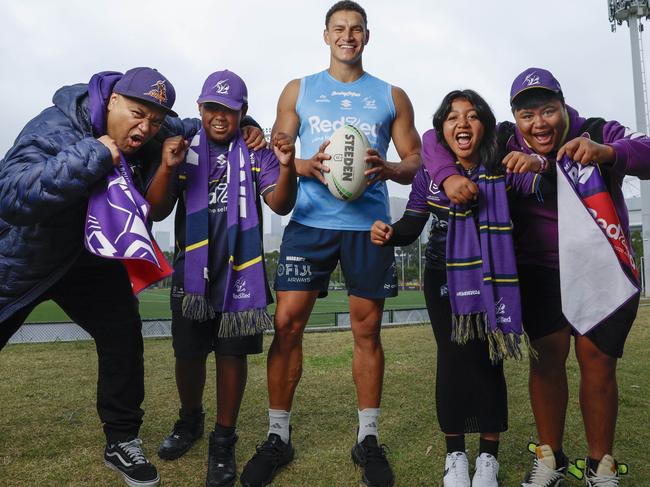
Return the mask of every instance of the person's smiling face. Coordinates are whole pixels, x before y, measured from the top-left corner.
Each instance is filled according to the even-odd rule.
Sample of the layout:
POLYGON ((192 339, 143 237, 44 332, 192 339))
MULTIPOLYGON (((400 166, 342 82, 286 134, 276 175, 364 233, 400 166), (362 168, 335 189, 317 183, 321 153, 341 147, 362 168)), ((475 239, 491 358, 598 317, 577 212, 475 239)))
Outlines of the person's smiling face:
POLYGON ((243 110, 235 110, 220 104, 208 102, 199 105, 199 111, 201 115, 202 126, 211 141, 222 143, 227 142, 233 139, 240 125, 243 110))
POLYGON ((559 100, 551 100, 538 107, 534 108, 524 108, 515 110, 514 115, 517 127, 526 141, 535 152, 541 155, 547 155, 558 149, 562 142, 562 138, 566 128, 566 109, 563 103, 559 100))
POLYGON ((330 48, 332 58, 346 64, 355 64, 360 60, 365 46, 369 38, 369 32, 360 13, 350 10, 341 10, 332 14, 327 27, 324 32, 324 39, 326 43, 330 48))

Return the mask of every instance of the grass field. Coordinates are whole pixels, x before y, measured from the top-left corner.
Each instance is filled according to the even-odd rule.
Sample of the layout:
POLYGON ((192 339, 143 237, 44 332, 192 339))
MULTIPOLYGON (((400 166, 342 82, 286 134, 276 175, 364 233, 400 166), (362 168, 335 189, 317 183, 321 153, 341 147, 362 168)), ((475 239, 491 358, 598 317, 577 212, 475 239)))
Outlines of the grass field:
MULTIPOLYGON (((125 484, 102 464, 103 434, 94 408, 96 377, 96 357, 93 342, 11 345, 0 352, 0 486, 6 487, 60 486, 117 487, 125 484)), ((357 487, 359 476, 348 459, 356 428, 356 405, 351 373, 352 340, 349 332, 305 335, 305 369, 293 411, 294 441, 297 452, 296 461, 276 478, 273 487, 357 487)), ((380 427, 381 441, 390 446, 389 456, 396 473, 397 487, 439 486, 444 462, 444 442, 437 425, 434 401, 434 369, 436 350, 429 326, 386 329, 381 333, 386 353, 386 373, 380 427)), ((643 307, 628 341, 625 356, 619 366, 620 409, 616 445, 617 458, 630 464, 630 474, 622 479, 621 486, 648 487, 650 475, 648 452, 650 437, 650 308, 643 307)), ((146 450, 159 468, 164 486, 204 486, 207 438, 203 438, 185 457, 171 463, 157 459, 154 451, 173 425, 178 407, 170 339, 145 340, 146 380, 145 418, 141 433, 146 450)), ((536 435, 527 397, 527 363, 510 361, 505 365, 509 388, 510 430, 503 435, 500 454, 502 487, 516 486, 531 463, 531 455, 526 452, 526 443, 536 435)), ((240 470, 267 430, 265 354, 251 357, 248 387, 240 415, 237 452, 240 470)), ((578 367, 572 355, 568 365, 571 394, 564 449, 571 458, 585 455, 586 449, 577 396, 578 367)), ((207 428, 214 419, 214 382, 209 379, 205 397, 207 428)), ((472 464, 477 448, 477 438, 469 437, 467 442, 472 464)), ((568 487, 584 485, 571 477, 568 487)), ((271 341, 266 337, 265 349, 271 341)))
MULTIPOLYGON (((143 319, 170 318, 171 314, 169 307, 169 289, 151 289, 140 294, 140 312, 143 319)), ((339 312, 348 311, 347 291, 330 291, 327 297, 317 300, 314 311, 314 315, 309 324, 333 324, 333 312, 339 312)), ((28 318, 26 322, 45 322, 70 321, 67 316, 54 302, 48 301, 35 308, 28 318)), ((401 291, 396 298, 386 299, 385 309, 392 309, 419 308, 425 307, 422 291, 411 290, 413 291, 401 291)), ((268 308, 272 314, 275 308, 275 303, 268 308)))

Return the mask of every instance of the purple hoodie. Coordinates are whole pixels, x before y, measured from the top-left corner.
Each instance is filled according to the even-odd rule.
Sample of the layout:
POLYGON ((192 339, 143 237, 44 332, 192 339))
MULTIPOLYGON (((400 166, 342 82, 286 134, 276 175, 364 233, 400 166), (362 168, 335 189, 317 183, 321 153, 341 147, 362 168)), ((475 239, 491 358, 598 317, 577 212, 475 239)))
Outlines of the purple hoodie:
MULTIPOLYGON (((510 206, 514 227, 514 237, 516 246, 518 264, 538 265, 559 269, 558 249, 557 200, 552 196, 547 196, 542 204, 534 197, 518 200, 518 204, 510 206)), ((616 153, 616 162, 611 165, 601 165, 603 176, 609 189, 627 239, 630 242, 629 217, 622 190, 622 183, 625 175, 632 175, 644 179, 650 179, 650 138, 642 134, 634 133, 615 121, 607 121, 603 127, 603 143, 612 146, 616 153)), ((453 159, 438 141, 434 131, 430 130, 423 137, 423 162, 428 163, 432 180, 439 185, 450 175, 459 174, 453 159)), ((569 131, 567 141, 584 134, 579 131, 585 121, 573 108, 567 106, 569 117, 569 131)), ((519 130, 515 128, 515 133, 506 143, 507 152, 518 151, 531 154, 532 150, 525 142, 519 130)))

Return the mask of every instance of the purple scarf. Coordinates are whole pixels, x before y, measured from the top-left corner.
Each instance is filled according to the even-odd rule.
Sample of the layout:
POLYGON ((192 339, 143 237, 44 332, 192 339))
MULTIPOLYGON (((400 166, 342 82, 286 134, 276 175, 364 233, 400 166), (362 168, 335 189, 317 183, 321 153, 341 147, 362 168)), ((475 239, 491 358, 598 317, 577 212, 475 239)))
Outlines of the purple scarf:
POLYGON ((507 358, 521 359, 520 343, 523 336, 527 344, 527 339, 522 327, 520 296, 512 235, 512 224, 510 218, 504 175, 490 176, 485 173, 484 167, 480 165, 478 173, 472 179, 478 184, 479 190, 478 206, 479 220, 477 228, 470 206, 450 205, 447 242, 447 271, 449 294, 452 311, 452 341, 462 344, 473 338, 488 339, 490 359, 494 363, 507 358))
MULTIPOLYGON (((252 170, 251 156, 239 131, 229 146, 227 174, 227 237, 229 257, 219 336, 228 337, 254 335, 272 327, 272 321, 266 310, 268 303, 259 218, 257 207, 257 193, 252 170)), ((207 298, 207 288, 209 280, 208 258, 209 246, 208 181, 210 160, 208 139, 202 129, 194 138, 182 168, 186 176, 186 242, 184 295, 182 308, 184 316, 195 320, 204 321, 216 315, 207 298)))
MULTIPOLYGON (((96 185, 89 197, 84 235, 86 248, 92 253, 101 257, 121 259, 127 270, 134 295, 168 276, 173 272, 150 232, 147 222, 149 205, 133 184, 131 170, 121 154, 121 161, 119 168, 115 168, 107 175, 106 180, 96 185)), ((122 75, 114 72, 103 72, 93 76, 89 83, 89 112, 94 135, 99 136, 106 134, 106 106, 113 87, 122 75)))

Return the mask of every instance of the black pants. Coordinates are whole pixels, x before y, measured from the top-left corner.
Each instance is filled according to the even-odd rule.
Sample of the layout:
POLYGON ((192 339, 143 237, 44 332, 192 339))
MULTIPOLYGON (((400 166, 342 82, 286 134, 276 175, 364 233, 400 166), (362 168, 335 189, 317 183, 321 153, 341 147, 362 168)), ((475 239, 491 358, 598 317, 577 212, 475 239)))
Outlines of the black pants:
POLYGON ((459 345, 451 341, 452 320, 449 298, 446 293, 447 276, 445 271, 426 269, 424 283, 425 299, 437 346, 436 395, 436 409, 440 428, 445 433, 504 432, 508 427, 507 391, 502 362, 494 365, 489 360, 488 341, 472 340, 463 345, 459 345))
POLYGON ((98 355, 97 409, 108 442, 113 443, 135 438, 138 434, 144 412, 140 407, 144 397, 144 378, 142 326, 138 310, 138 304, 132 293, 129 280, 123 265, 118 261, 96 257, 84 251, 66 274, 33 303, 19 311, 0 325, 0 350, 18 329, 37 304, 50 299, 56 302, 69 316, 76 323, 93 337, 98 355))
MULTIPOLYGON (((562 302, 559 269, 523 264, 518 264, 518 271, 520 286, 524 328, 530 339, 534 341, 556 332, 570 325, 562 311, 562 302)), ((625 342, 636 317, 640 296, 637 294, 596 327, 591 329, 586 335, 600 351, 614 358, 622 358, 625 342)), ((574 334, 579 333, 573 329, 574 334)))

